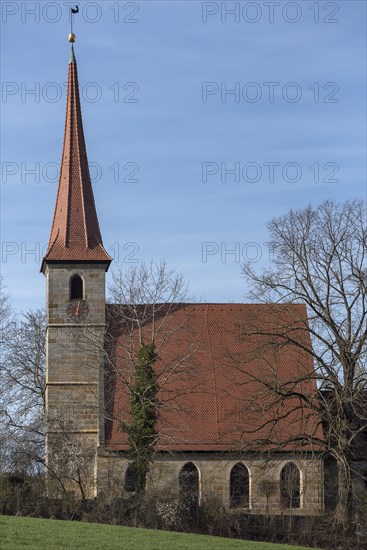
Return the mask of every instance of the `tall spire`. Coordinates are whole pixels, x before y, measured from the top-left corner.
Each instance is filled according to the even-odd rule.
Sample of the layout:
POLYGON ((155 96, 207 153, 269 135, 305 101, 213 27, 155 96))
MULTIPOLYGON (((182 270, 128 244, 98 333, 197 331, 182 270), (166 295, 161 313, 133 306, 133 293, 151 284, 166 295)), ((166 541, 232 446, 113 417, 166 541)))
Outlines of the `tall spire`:
MULTIPOLYGON (((111 258, 104 249, 96 211, 87 157, 82 121, 76 60, 72 43, 69 63, 65 131, 59 182, 53 221, 47 251, 42 264, 43 270, 45 262, 99 262, 106 263, 106 270, 111 262, 111 258)), ((75 41, 75 35, 71 34, 69 38, 70 43, 75 41)))

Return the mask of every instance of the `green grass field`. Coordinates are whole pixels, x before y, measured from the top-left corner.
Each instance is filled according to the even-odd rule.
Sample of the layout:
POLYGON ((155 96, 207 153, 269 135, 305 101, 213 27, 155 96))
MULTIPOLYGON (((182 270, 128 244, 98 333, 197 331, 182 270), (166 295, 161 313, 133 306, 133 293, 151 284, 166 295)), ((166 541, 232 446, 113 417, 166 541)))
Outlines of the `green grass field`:
POLYGON ((301 547, 252 542, 198 535, 114 526, 98 524, 17 517, 0 516, 0 550, 16 550, 26 548, 32 550, 57 550, 61 549, 76 550, 86 549, 121 550, 301 550, 301 547))

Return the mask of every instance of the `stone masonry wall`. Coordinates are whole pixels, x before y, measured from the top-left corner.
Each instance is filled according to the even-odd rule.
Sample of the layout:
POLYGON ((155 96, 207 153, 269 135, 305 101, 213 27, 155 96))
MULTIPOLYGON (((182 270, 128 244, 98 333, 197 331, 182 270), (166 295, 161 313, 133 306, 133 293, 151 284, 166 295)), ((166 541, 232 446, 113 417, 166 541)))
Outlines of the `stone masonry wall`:
POLYGON ((103 372, 104 356, 103 345, 105 322, 105 270, 103 266, 85 265, 60 266, 50 264, 46 268, 48 325, 47 330, 46 413, 47 424, 46 445, 46 460, 50 473, 48 483, 50 493, 59 494, 60 484, 50 479, 57 477, 62 481, 67 491, 73 493, 78 497, 91 498, 96 495, 96 451, 98 446, 104 439, 103 404, 103 372), (81 322, 70 321, 67 316, 66 309, 70 299, 70 278, 77 272, 84 280, 84 297, 89 309, 88 317, 81 322), (70 481, 71 478, 81 479, 79 485, 70 481), (84 493, 80 495, 82 484, 84 493))
MULTIPOLYGON (((230 485, 230 472, 234 465, 241 462, 247 466, 250 476, 250 507, 246 510, 251 513, 262 514, 267 513, 271 514, 288 513, 280 505, 280 471, 287 462, 292 461, 299 467, 301 474, 301 508, 292 510, 292 514, 303 515, 316 515, 323 512, 323 467, 322 460, 315 458, 294 457, 284 454, 272 459, 264 461, 259 458, 227 458, 219 454, 201 453, 203 454, 178 455, 157 455, 156 460, 152 465, 147 490, 153 492, 158 497, 179 496, 179 473, 183 466, 189 461, 193 462, 199 471, 200 487, 200 498, 202 503, 213 496, 220 497, 224 506, 229 507, 230 485), (274 492, 267 498, 263 491, 263 480, 273 482, 274 492)), ((101 450, 98 457, 97 468, 98 473, 97 484, 99 494, 109 498, 127 496, 123 489, 125 473, 129 463, 127 459, 122 455, 106 453, 101 450)))

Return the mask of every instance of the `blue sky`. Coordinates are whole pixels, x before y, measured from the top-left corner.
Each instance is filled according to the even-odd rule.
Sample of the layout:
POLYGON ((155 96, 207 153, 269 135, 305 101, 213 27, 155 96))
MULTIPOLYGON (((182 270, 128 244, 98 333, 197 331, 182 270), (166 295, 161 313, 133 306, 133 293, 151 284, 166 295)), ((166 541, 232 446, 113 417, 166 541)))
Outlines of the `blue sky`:
MULTIPOLYGON (((96 2, 82 1, 74 25, 84 127, 98 213, 105 246, 117 263, 164 258, 179 269, 190 283, 191 293, 209 302, 246 301, 247 288, 239 272, 243 257, 255 260, 260 267, 268 264, 266 222, 273 217, 328 197, 340 201, 355 197, 366 197, 366 5, 365 1, 311 2, 235 2, 159 1, 119 2, 107 0, 96 2)), ((61 156, 65 110, 65 86, 69 53, 68 35, 68 9, 63 2, 2 2, 1 54, 2 78, 1 203, 2 276, 18 311, 45 305, 45 281, 39 272, 42 250, 48 241, 57 187, 57 169, 61 156)))

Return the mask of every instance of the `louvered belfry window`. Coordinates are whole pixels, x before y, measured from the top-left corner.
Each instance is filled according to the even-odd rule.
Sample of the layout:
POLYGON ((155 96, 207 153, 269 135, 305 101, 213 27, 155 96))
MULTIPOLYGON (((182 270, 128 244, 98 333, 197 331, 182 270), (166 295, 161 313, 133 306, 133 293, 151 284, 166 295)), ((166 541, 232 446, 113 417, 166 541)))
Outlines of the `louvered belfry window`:
POLYGON ((70 299, 83 299, 84 295, 83 281, 81 277, 79 275, 75 275, 71 278, 70 283, 70 299))

